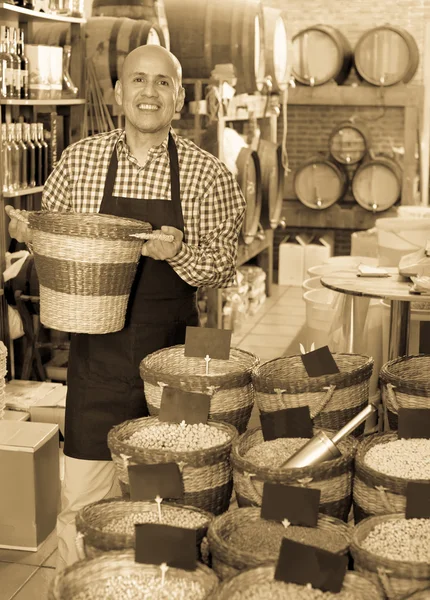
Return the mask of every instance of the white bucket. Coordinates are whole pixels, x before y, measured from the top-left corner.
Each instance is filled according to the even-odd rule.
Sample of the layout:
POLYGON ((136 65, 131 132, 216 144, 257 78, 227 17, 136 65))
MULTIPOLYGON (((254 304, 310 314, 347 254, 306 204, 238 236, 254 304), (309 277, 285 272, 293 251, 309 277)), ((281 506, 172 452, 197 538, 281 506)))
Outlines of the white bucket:
POLYGON ((306 304, 307 350, 309 350, 313 342, 316 348, 323 346, 328 345, 329 333, 335 312, 333 305, 336 293, 326 288, 312 289, 305 292, 303 296, 306 304))
MULTIPOLYGON (((411 306, 409 329, 408 355, 414 355, 419 354, 420 336, 420 323, 423 321, 430 321, 430 309, 415 309, 411 306)), ((389 333, 390 319, 390 302, 386 300, 379 300, 382 307, 382 323, 383 343, 382 345, 383 361, 384 365, 388 360, 389 333)))
POLYGON ((377 219, 375 223, 378 234, 378 257, 380 266, 398 266, 400 259, 405 255, 424 247, 430 238, 430 219, 424 218, 399 218, 391 218, 377 219))
POLYGON ((377 266, 377 259, 363 256, 347 256, 338 256, 330 258, 323 264, 309 268, 307 272, 309 277, 322 276, 339 271, 347 271, 349 270, 354 271, 357 269, 358 265, 362 263, 371 266, 377 266))
POLYGON ((424 206, 398 206, 397 213, 398 217, 403 218, 430 218, 430 207, 424 206))
POLYGON ((307 279, 303 282, 302 286, 304 293, 307 291, 314 289, 320 289, 323 287, 321 283, 321 278, 318 276, 314 277, 312 277, 307 279))

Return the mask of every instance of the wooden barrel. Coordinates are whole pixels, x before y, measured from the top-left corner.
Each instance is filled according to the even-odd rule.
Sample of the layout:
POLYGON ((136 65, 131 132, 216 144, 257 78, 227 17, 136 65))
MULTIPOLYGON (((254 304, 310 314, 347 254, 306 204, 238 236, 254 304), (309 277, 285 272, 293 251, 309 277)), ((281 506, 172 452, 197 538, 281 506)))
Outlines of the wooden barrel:
POLYGON ((242 229, 242 234, 244 242, 248 244, 253 241, 258 230, 260 219, 262 205, 261 176, 260 164, 257 152, 254 151, 249 148, 242 148, 239 153, 236 162, 238 170, 238 182, 246 200, 246 208, 244 221, 242 229))
POLYGON ((359 166, 354 175, 352 183, 352 190, 355 200, 364 208, 373 212, 380 212, 388 209, 400 198, 402 185, 402 170, 399 164, 394 160, 388 157, 380 156, 368 160, 359 166))
POLYGON ((352 50, 348 41, 340 31, 328 25, 315 25, 301 31, 293 37, 293 76, 299 82, 306 85, 320 85, 332 80, 341 85, 347 78, 352 65, 352 50))
POLYGON ((171 50, 179 59, 182 65, 184 78, 209 78, 216 64, 233 64, 238 81, 236 87, 250 93, 262 88, 265 74, 264 51, 264 19, 260 0, 165 0, 165 8, 169 26, 171 50))
POLYGON ((370 30, 363 34, 357 43, 354 52, 354 63, 358 76, 371 84, 379 86, 389 86, 401 82, 408 83, 416 72, 419 62, 419 50, 416 42, 412 35, 402 28, 389 25, 384 25, 370 30))
POLYGON ((42 25, 34 31, 33 38, 33 43, 38 45, 57 46, 71 45, 71 26, 67 23, 51 23, 48 25, 42 25))
POLYGON ((345 164, 355 164, 361 161, 366 154, 370 143, 370 133, 364 124, 354 120, 349 120, 340 123, 331 133, 329 141, 329 147, 331 156, 338 162, 345 164))
POLYGON ((92 16, 115 17, 124 17, 134 19, 140 19, 154 23, 158 22, 155 4, 157 0, 127 0, 123 1, 119 0, 93 0, 92 7, 92 16))
POLYGON ((105 102, 109 105, 115 104, 114 95, 114 86, 121 73, 123 62, 128 53, 139 46, 147 44, 164 45, 162 33, 159 27, 147 21, 125 18, 103 17, 95 17, 88 19, 85 27, 86 57, 92 59, 105 102))
POLYGON ((348 176, 345 167, 337 164, 323 157, 315 157, 308 160, 299 167, 295 173, 294 184, 295 193, 299 199, 304 205, 314 209, 323 209, 330 206, 343 197, 348 187, 348 176))
POLYGON ((289 47, 285 13, 281 10, 265 6, 263 10, 264 12, 264 34, 265 66, 266 76, 270 76, 272 81, 272 91, 277 92, 285 90, 288 84, 290 73, 290 64, 291 58, 289 54, 289 47))
POLYGON ((261 222, 264 227, 270 227, 274 229, 278 226, 282 211, 285 172, 282 160, 282 146, 266 140, 260 139, 258 149, 258 155, 260 163, 261 174, 262 196, 261 222))

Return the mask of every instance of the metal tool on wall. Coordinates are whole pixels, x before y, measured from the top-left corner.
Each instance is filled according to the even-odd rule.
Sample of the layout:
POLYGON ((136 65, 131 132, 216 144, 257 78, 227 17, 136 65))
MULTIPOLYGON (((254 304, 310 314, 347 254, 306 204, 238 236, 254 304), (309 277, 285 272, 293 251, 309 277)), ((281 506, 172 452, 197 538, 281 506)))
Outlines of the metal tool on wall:
POLYGON ((316 435, 291 457, 281 465, 281 468, 299 468, 307 466, 313 466, 328 460, 332 460, 339 457, 341 453, 337 445, 342 440, 351 433, 372 414, 378 409, 375 405, 369 404, 366 408, 361 411, 350 421, 335 434, 333 438, 329 438, 325 432, 321 431, 316 435))

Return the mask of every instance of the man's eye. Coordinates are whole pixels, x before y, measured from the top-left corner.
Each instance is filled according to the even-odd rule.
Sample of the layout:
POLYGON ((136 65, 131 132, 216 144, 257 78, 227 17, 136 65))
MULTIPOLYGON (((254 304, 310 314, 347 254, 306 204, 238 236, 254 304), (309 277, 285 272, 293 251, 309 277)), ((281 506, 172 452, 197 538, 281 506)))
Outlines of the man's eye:
POLYGON ((133 81, 135 82, 139 82, 143 81, 143 78, 139 77, 135 77, 133 81))
POLYGON ((160 80, 159 83, 159 84, 167 86, 169 85, 169 82, 164 80, 160 80))

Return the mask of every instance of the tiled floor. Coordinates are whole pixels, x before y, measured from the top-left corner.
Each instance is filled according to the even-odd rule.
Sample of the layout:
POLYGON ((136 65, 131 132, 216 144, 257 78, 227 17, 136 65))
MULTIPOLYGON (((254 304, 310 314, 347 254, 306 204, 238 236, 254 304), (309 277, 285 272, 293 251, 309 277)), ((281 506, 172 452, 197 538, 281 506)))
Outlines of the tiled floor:
MULTIPOLYGON (((305 306, 302 297, 302 289, 297 287, 284 287, 275 285, 272 296, 268 298, 256 315, 248 318, 240 331, 234 334, 232 345, 254 353, 263 361, 287 354, 299 354, 299 343, 305 343, 305 306)), ((37 552, 28 552, 0 549, 0 600, 46 600, 50 583, 55 574, 56 556, 56 535, 54 531, 37 552)), ((250 426, 258 425, 258 414, 256 410, 252 414, 250 426)))

